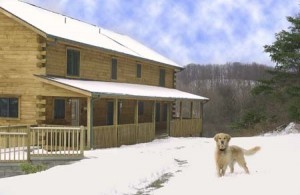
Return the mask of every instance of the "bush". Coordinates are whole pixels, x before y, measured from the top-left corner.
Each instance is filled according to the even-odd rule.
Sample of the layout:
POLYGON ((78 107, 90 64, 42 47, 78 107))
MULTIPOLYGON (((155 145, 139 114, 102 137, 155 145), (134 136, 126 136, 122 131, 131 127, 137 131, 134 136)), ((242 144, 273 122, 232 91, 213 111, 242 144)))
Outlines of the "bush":
POLYGON ((40 164, 34 165, 31 163, 24 163, 19 166, 21 166, 21 170, 26 174, 36 173, 39 172, 43 171, 47 169, 47 166, 43 164, 40 164))

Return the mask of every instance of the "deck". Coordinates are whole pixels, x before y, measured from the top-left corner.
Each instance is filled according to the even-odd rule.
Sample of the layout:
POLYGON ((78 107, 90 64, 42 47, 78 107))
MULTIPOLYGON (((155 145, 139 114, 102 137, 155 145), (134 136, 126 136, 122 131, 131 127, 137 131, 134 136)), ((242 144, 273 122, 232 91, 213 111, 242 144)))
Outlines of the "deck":
MULTIPOLYGON (((16 125, 14 126, 0 126, 0 162, 21 162, 35 160, 47 160, 51 159, 55 160, 62 159, 67 159, 72 160, 84 158, 84 150, 88 149, 87 140, 87 128, 82 126, 81 127, 63 126, 50 126, 46 125, 40 126, 16 125)), ((99 148, 103 148, 118 147, 122 145, 129 145, 141 143, 150 142, 156 138, 155 125, 154 123, 141 123, 137 124, 116 125, 104 126, 97 126, 93 127, 93 132, 92 136, 94 149, 99 148)), ((173 137, 181 137, 200 136, 201 132, 201 120, 197 119, 174 119, 170 121, 170 131, 166 134, 173 137)))

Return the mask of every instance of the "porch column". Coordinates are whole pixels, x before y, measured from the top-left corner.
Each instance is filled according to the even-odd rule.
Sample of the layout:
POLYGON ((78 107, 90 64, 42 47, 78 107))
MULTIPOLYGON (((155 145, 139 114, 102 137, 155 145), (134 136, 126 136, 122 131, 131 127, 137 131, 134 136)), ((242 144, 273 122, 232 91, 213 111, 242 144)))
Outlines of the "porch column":
POLYGON ((139 113, 138 107, 139 101, 137 100, 136 99, 135 103, 134 116, 135 114, 134 118, 134 122, 136 127, 136 143, 138 143, 138 131, 139 133, 138 126, 138 111, 139 113))
POLYGON ((93 149, 93 99, 92 97, 88 97, 87 100, 87 147, 91 149, 93 149))
POLYGON ((153 103, 153 110, 152 117, 152 121, 154 128, 153 126, 154 130, 154 135, 156 131, 156 126, 155 128, 156 122, 156 99, 153 103))

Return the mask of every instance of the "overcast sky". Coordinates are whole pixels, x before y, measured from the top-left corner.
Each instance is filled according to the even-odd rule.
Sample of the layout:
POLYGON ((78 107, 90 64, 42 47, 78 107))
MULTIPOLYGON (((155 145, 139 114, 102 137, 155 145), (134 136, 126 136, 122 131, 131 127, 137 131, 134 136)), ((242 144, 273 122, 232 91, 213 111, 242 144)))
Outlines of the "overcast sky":
POLYGON ((275 40, 275 33, 287 28, 290 24, 286 21, 286 16, 294 16, 300 11, 300 0, 54 0, 24 0, 37 5, 63 14, 122 34, 126 34, 174 61, 182 65, 186 65, 190 63, 204 64, 211 63, 241 62, 248 63, 256 62, 269 65, 273 65, 267 53, 263 52, 263 45, 270 44, 275 40))

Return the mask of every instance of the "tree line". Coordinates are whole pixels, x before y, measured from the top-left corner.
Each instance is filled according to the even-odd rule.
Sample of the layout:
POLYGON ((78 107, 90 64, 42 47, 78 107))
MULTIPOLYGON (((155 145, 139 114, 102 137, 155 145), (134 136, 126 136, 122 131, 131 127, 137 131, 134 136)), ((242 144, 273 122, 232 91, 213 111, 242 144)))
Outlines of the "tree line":
POLYGON ((204 105, 204 110, 203 127, 204 129, 203 136, 211 136, 220 131, 231 133, 236 130, 233 126, 243 115, 255 100, 250 91, 257 85, 258 81, 269 77, 268 73, 265 71, 273 68, 260 64, 253 63, 251 64, 246 64, 235 62, 236 63, 218 64, 209 64, 205 65, 197 64, 190 64, 186 66, 184 70, 177 74, 177 81, 176 85, 178 89, 207 97, 211 100, 204 105))
POLYGON ((251 135, 258 134, 271 129, 279 125, 288 123, 289 121, 300 122, 300 13, 294 17, 289 16, 287 19, 290 24, 288 30, 283 30, 275 34, 276 40, 270 45, 265 45, 263 50, 270 55, 271 59, 275 64, 275 67, 269 67, 261 64, 257 64, 228 63, 223 65, 217 64, 202 65, 196 64, 187 65, 184 70, 177 75, 177 88, 183 90, 210 98, 210 101, 204 106, 204 129, 203 136, 211 136, 220 131, 231 133, 233 135, 251 135))

